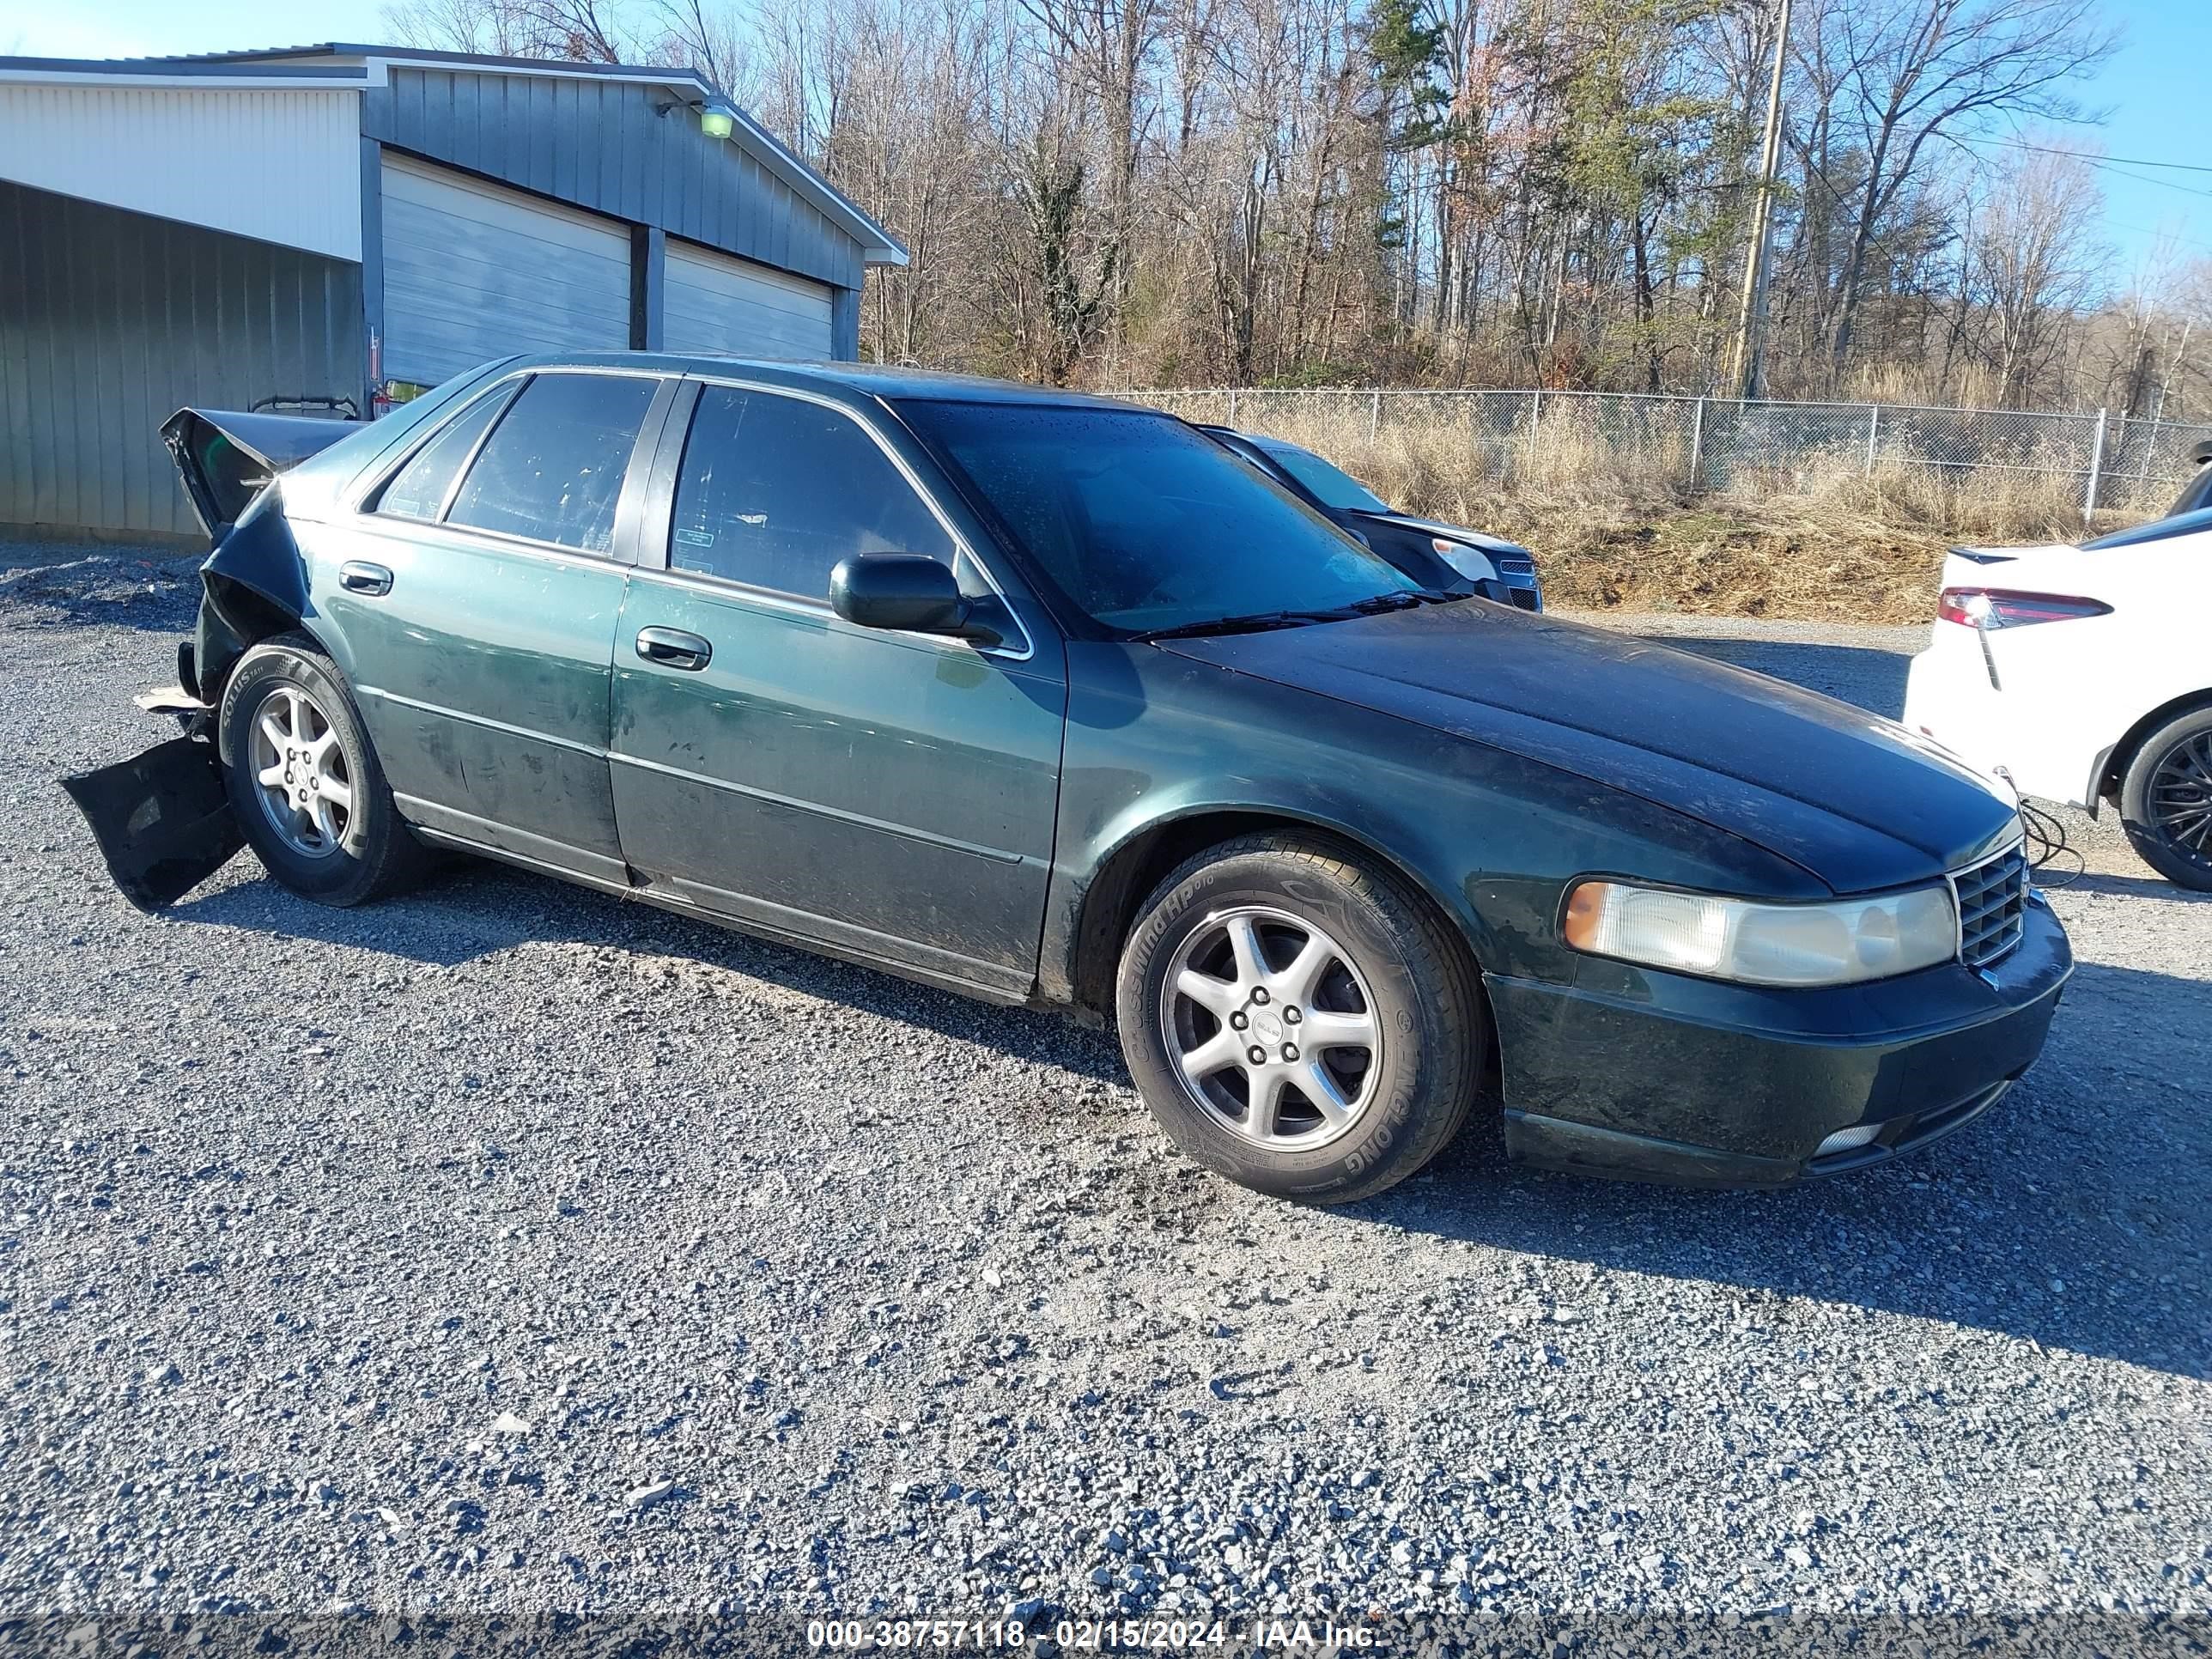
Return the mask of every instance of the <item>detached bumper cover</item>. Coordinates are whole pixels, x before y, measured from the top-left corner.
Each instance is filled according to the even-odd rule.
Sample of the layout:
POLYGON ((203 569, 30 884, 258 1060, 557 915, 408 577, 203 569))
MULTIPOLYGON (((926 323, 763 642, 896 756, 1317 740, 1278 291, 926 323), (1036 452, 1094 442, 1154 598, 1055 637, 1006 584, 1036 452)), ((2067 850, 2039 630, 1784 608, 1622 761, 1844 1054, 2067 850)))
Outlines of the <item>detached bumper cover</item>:
POLYGON ((1772 991, 1650 972, 1637 999, 1498 977, 1488 981, 1503 1058, 1507 1151, 1519 1162, 1576 1172, 1711 1186, 1771 1186, 1869 1164, 1946 1135, 1989 1109, 2038 1056, 2073 963, 2063 928, 2040 902, 2031 904, 2022 945, 1984 975, 1953 964, 1873 984, 1814 991, 1772 991), (1831 1135, 1864 1126, 1856 1145, 1820 1153, 1831 1135))
POLYGON ((149 912, 173 903, 225 864, 244 844, 225 792, 223 778, 212 744, 178 737, 126 761, 64 778, 60 782, 87 820, 118 887, 134 906, 149 912))

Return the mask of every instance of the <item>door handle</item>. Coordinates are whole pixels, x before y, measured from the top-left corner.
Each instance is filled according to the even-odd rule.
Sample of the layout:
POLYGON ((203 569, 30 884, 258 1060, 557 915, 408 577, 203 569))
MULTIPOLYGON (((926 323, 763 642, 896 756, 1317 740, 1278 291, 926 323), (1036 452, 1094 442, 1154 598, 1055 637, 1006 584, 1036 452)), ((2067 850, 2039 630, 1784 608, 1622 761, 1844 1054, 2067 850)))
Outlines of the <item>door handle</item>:
POLYGON ((338 574, 341 586, 347 591, 370 596, 380 596, 388 593, 393 586, 393 574, 390 569, 381 565, 362 561, 349 561, 341 565, 338 574))
POLYGON ((702 636, 686 631, 659 627, 641 628, 635 639, 636 655, 645 661, 682 670, 696 672, 707 666, 712 659, 712 644, 702 636))

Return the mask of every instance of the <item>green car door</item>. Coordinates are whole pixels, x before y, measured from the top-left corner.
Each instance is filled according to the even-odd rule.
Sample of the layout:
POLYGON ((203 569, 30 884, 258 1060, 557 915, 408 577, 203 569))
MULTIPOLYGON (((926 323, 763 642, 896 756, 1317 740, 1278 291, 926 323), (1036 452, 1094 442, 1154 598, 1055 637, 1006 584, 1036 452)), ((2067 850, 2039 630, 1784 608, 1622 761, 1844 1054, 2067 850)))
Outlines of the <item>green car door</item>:
POLYGON ((346 670, 402 815, 427 830, 610 882, 624 880, 606 755, 611 660, 623 598, 633 520, 643 486, 631 483, 633 454, 653 435, 677 382, 660 376, 572 372, 517 377, 459 411, 383 484, 347 539, 326 608, 343 643, 346 670))
POLYGON ((894 550, 941 558, 975 591, 988 594, 988 578, 911 477, 855 415, 824 401, 757 387, 704 385, 687 433, 672 418, 659 465, 673 477, 667 547, 642 547, 616 641, 610 750, 616 816, 623 853, 639 878, 665 896, 817 945, 1007 996, 1023 995, 1034 977, 1052 849, 1066 687, 1059 651, 1036 652, 1009 612, 1007 641, 989 650, 939 637, 859 628, 835 616, 826 602, 831 569, 845 556, 894 550))

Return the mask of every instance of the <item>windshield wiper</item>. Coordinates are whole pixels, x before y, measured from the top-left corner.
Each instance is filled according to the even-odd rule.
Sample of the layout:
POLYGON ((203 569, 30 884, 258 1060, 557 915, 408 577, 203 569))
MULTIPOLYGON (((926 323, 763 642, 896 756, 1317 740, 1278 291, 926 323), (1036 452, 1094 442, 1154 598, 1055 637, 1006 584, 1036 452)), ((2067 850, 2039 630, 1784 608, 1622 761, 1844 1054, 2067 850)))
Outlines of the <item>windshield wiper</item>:
POLYGON ((1324 610, 1279 611, 1194 622, 1139 632, 1130 637, 1141 642, 1176 638, 1257 632, 1346 619, 1358 613, 1346 607, 1324 610))
POLYGON ((1416 590, 1381 593, 1333 608, 1279 611, 1184 623, 1138 633, 1132 637, 1140 641, 1255 632, 1336 621, 1417 607, 1438 597, 1416 590))

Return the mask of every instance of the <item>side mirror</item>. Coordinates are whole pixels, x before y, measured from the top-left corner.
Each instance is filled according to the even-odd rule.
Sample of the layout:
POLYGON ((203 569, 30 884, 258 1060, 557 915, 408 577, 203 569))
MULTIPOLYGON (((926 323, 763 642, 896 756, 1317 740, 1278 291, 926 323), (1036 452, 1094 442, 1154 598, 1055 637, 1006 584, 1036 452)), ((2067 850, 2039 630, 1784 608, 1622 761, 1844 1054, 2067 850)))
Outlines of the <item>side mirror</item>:
POLYGON ((955 636, 986 645, 998 642, 998 633, 971 617, 970 602, 961 593, 953 570, 936 559, 909 554, 868 554, 842 560, 832 571, 830 592, 830 605, 836 615, 858 626, 955 636))

